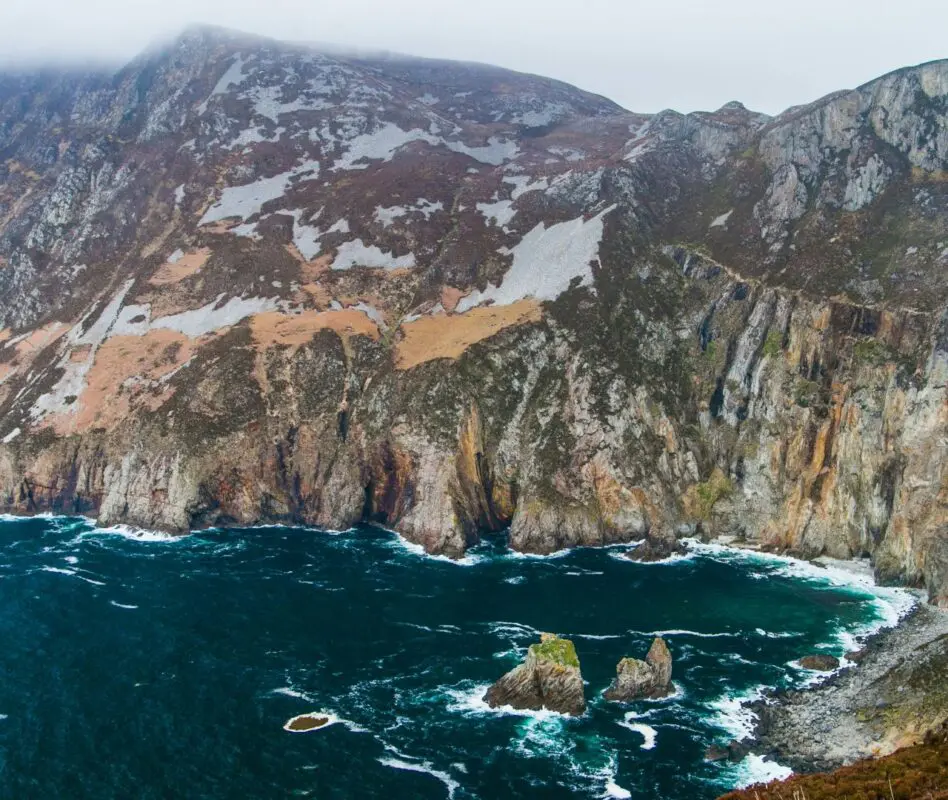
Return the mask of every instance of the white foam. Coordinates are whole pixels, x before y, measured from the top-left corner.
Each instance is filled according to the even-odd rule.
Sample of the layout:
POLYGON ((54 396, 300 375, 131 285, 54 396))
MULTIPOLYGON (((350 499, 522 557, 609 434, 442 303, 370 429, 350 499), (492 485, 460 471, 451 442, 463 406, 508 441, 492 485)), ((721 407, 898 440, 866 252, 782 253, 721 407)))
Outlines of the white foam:
POLYGON ((643 737, 643 742, 639 748, 643 750, 650 750, 655 748, 657 741, 657 733, 656 729, 648 725, 632 721, 640 716, 632 712, 628 712, 622 722, 617 723, 621 726, 637 733, 643 737))
POLYGON ((573 718, 567 715, 547 709, 532 710, 528 709, 516 709, 509 705, 492 707, 484 700, 484 696, 492 684, 479 684, 471 686, 469 682, 453 687, 440 687, 440 691, 451 699, 447 706, 448 711, 469 715, 484 716, 513 716, 539 721, 563 721, 573 718))
POLYGON ((460 559, 455 559, 442 555, 428 553, 423 546, 411 542, 396 531, 385 529, 394 535, 393 544, 402 550, 416 556, 422 557, 426 559, 448 563, 456 566, 467 567, 473 566, 483 560, 482 557, 469 554, 460 559))
POLYGON ((107 583, 86 577, 80 574, 75 570, 49 566, 42 566, 39 570, 46 572, 61 574, 77 578, 91 584, 99 586, 105 586, 107 583))
POLYGON ((151 542, 174 543, 186 540, 190 534, 174 534, 137 528, 129 525, 120 524, 110 527, 97 527, 93 530, 81 532, 78 537, 107 536, 117 536, 127 539, 140 542, 151 542))
POLYGON ((738 774, 737 788, 745 788, 749 786, 768 783, 775 780, 782 780, 791 776, 793 772, 790 768, 755 754, 750 754, 737 766, 738 774))
POLYGON ((395 758, 382 757, 376 760, 383 765, 395 769, 420 773, 428 774, 442 782, 446 787, 449 800, 454 797, 455 793, 461 785, 446 772, 435 769, 430 763, 425 761, 419 762, 411 762, 395 758))
POLYGON ((613 798, 631 798, 632 796, 630 791, 620 786, 612 780, 608 780, 606 784, 604 797, 613 798))
POLYGON ((129 604, 123 604, 113 600, 110 600, 110 604, 118 608, 129 610, 134 610, 138 609, 138 606, 129 604))
POLYGON ((753 702, 763 699, 767 687, 760 685, 741 693, 735 694, 727 694, 709 704, 715 712, 710 720, 712 724, 728 733, 730 738, 740 741, 753 735, 755 730, 758 716, 746 706, 753 702))
POLYGON ((334 714, 320 711, 321 712, 309 712, 292 717, 283 726, 284 730, 293 733, 308 733, 322 730, 340 722, 345 722, 334 714), (302 719, 312 718, 310 717, 316 717, 328 719, 326 723, 318 727, 307 730, 292 730, 291 725, 295 722, 302 719))
POLYGON ((313 698, 306 694, 291 687, 280 687, 273 690, 268 694, 275 695, 280 695, 309 702, 313 702, 313 698))

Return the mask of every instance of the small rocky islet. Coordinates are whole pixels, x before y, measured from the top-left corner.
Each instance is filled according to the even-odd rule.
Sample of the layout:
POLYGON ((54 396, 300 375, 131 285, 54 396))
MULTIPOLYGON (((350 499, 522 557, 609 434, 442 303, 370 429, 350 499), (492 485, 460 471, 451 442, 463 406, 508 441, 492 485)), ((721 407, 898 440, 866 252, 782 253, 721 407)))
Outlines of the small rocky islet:
MULTIPOLYGON (((573 716, 582 715, 586 709, 584 686, 579 659, 573 641, 548 633, 543 633, 540 642, 530 646, 524 662, 504 675, 488 689, 483 699, 493 708, 508 706, 516 709, 533 710, 544 709, 573 716)), ((627 702, 639 699, 659 699, 672 693, 672 657, 664 638, 655 638, 644 661, 624 657, 617 666, 617 677, 603 696, 608 700, 627 702)))

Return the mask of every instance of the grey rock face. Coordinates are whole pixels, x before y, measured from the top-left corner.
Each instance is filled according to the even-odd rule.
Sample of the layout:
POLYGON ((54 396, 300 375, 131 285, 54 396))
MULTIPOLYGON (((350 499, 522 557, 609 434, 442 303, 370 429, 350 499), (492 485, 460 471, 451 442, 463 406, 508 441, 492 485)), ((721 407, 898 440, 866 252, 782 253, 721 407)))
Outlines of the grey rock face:
POLYGON ((658 698, 666 696, 672 692, 672 656, 664 640, 659 637, 654 640, 644 661, 632 658, 623 658, 617 666, 617 676, 603 695, 607 700, 625 702, 646 698, 658 698))
POLYGON ((530 647, 525 662, 505 675, 490 687, 484 698, 491 707, 510 706, 514 708, 538 710, 543 708, 565 714, 577 716, 582 714, 586 708, 582 678, 578 661, 572 642, 544 633, 541 643, 530 647))

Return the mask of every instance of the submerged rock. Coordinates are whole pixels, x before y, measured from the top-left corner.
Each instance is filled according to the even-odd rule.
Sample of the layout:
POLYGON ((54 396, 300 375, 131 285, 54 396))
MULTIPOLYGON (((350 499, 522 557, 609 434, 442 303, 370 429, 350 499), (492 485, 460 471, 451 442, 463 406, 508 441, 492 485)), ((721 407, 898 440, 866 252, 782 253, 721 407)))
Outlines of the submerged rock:
POLYGON ((830 672, 836 670, 840 665, 839 659, 833 656, 825 654, 815 654, 800 659, 800 665, 806 669, 817 671, 830 672))
POLYGON ((535 710, 544 709, 577 716, 582 714, 586 708, 580 665, 573 642, 547 633, 541 635, 541 642, 531 645, 524 663, 500 678, 485 694, 484 699, 491 707, 510 706, 514 708, 535 710))
POLYGON ((623 658, 617 666, 617 676, 604 694, 607 700, 624 702, 645 698, 660 698, 671 694, 672 656, 663 638, 658 637, 654 640, 644 661, 632 658, 623 658))

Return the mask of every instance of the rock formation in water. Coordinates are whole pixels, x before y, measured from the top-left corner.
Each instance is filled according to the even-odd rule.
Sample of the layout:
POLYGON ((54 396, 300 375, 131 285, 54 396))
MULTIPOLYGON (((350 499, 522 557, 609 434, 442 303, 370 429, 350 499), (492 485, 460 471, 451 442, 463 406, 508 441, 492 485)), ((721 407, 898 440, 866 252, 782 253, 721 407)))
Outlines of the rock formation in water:
POLYGON ((549 634, 542 634, 541 643, 530 645, 526 659, 522 664, 499 679, 486 693, 484 699, 491 707, 510 706, 517 709, 546 709, 569 715, 581 715, 586 709, 583 680, 581 675, 579 661, 572 641, 549 634))
POLYGON ((812 654, 804 657, 800 659, 800 665, 806 669, 816 671, 830 672, 836 670, 840 665, 839 659, 831 655, 825 654, 812 654))
POLYGON ((932 601, 948 605, 948 269, 948 61, 911 67, 770 118, 732 102, 711 113, 640 115, 556 81, 483 66, 396 57, 344 56, 198 27, 113 73, 56 69, 0 74, 0 507, 12 513, 85 513, 102 521, 175 531, 214 525, 288 522, 340 528, 362 521, 381 521, 432 552, 458 557, 485 532, 509 529, 513 548, 541 554, 572 546, 725 534, 802 556, 870 556, 881 578, 927 587, 932 601))
POLYGON ((664 697, 674 691, 671 680, 673 659, 665 641, 660 637, 654 639, 644 661, 633 658, 623 658, 617 666, 617 676, 603 695, 607 700, 625 702, 646 698, 654 699, 664 697))
POLYGON ((665 560, 673 556, 687 554, 687 549, 671 531, 661 531, 657 532, 650 532, 640 544, 624 555, 630 560, 645 563, 651 563, 665 560))

